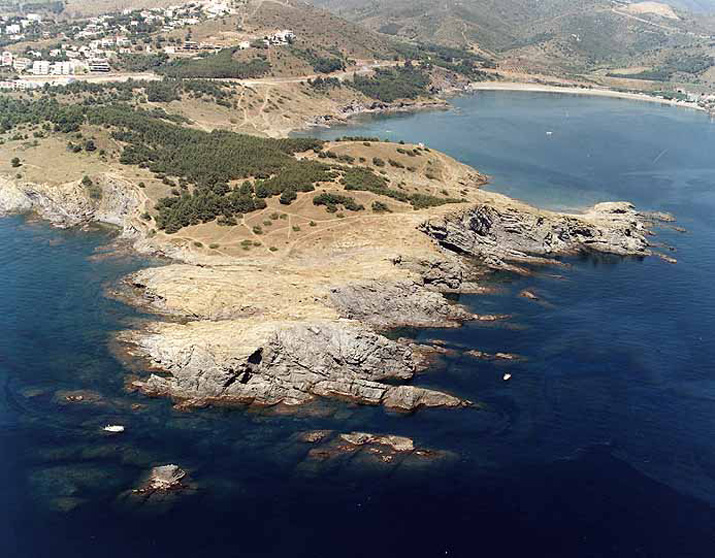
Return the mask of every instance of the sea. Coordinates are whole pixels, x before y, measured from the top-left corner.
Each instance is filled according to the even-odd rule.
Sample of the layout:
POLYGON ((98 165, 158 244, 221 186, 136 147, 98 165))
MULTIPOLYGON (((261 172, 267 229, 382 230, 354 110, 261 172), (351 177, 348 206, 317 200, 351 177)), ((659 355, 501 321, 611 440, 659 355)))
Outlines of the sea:
POLYGON ((457 297, 474 312, 512 315, 505 323, 472 323, 458 329, 402 330, 392 334, 440 342, 451 351, 413 381, 475 401, 474 409, 423 410, 409 416, 337 402, 296 414, 235 409, 175 410, 170 402, 126 391, 127 378, 143 371, 126 365, 115 335, 150 318, 107 294, 130 272, 159 262, 107 249, 115 234, 108 229, 58 230, 37 219, 16 216, 0 219, 0 489, 0 554, 5 558, 66 557, 476 557, 712 557, 715 547, 715 126, 706 113, 617 99, 502 91, 455 98, 452 110, 356 119, 348 126, 310 131, 319 137, 366 136, 426 144, 492 176, 488 188, 541 207, 577 212, 600 201, 629 200, 643 210, 672 212, 678 223, 657 228, 653 241, 678 264, 652 258, 572 257, 527 277, 499 274, 490 278, 493 294, 457 297), (357 454, 317 460, 298 434, 316 429, 394 434, 412 437, 418 447, 435 450, 433 458, 401 458, 388 464, 357 454), (174 463, 188 471, 191 489, 164 498, 142 499, 131 493, 152 466, 174 463), (468 350, 515 353, 521 361, 485 361, 466 356, 468 350), (126 425, 124 434, 113 436, 101 430, 107 424, 126 425), (525 288, 538 295, 538 301, 518 296, 525 288))

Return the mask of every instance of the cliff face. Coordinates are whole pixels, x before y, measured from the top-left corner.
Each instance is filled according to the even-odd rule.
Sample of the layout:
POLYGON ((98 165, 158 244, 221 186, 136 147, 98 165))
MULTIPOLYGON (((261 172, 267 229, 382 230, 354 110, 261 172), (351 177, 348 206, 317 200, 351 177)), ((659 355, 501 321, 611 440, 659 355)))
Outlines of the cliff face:
POLYGON ((136 220, 145 198, 131 183, 121 178, 107 174, 97 177, 92 193, 78 181, 57 185, 49 185, 15 182, 0 177, 0 214, 35 212, 39 216, 58 227, 67 228, 97 222, 115 225, 121 228, 125 236, 137 235, 138 231, 136 220))

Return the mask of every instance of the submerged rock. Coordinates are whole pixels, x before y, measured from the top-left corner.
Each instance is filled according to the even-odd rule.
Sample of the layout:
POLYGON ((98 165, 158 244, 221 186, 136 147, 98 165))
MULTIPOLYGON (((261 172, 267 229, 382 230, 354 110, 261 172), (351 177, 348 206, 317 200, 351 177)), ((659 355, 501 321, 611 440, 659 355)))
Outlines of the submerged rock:
POLYGON ((415 450, 414 440, 406 437, 393 435, 377 435, 361 432, 355 432, 347 434, 341 434, 341 439, 355 446, 362 446, 368 444, 377 444, 387 446, 397 452, 411 452, 415 450))
POLYGON ((477 350, 471 350, 464 353, 467 355, 477 359, 486 360, 518 361, 524 360, 524 357, 515 354, 502 352, 493 353, 489 353, 477 350))
POLYGON ((186 476, 186 472, 178 466, 173 464, 154 467, 151 471, 148 479, 140 488, 135 490, 136 493, 162 492, 179 489, 182 487, 182 481, 186 476))
POLYGON ((305 432, 300 434, 298 437, 299 441, 306 443, 312 443, 310 444, 321 442, 333 432, 329 430, 317 430, 315 431, 305 432))
POLYGON ((377 434, 356 431, 336 434, 332 432, 318 442, 311 442, 313 446, 307 453, 307 458, 299 466, 299 470, 304 473, 319 474, 329 468, 340 466, 362 471, 373 469, 375 471, 393 467, 434 466, 439 463, 446 464, 456 457, 452 452, 420 448, 411 438, 392 434, 377 434))
POLYGON ((519 296, 526 299, 534 301, 538 301, 540 297, 533 292, 529 290, 525 289, 525 290, 520 291, 519 296))

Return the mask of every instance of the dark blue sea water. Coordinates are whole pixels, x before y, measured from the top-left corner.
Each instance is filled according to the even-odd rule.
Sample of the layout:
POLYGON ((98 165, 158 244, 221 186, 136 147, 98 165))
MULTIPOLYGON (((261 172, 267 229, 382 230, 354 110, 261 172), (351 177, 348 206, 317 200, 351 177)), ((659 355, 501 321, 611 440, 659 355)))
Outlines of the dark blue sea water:
POLYGON ((158 262, 102 254, 108 232, 60 231, 20 218, 0 219, 0 489, 0 548, 7 557, 378 556, 710 557, 715 547, 715 306, 710 292, 715 272, 715 127, 702 113, 617 100, 502 92, 455 100, 456 110, 359 121, 349 128, 325 131, 322 135, 374 135, 425 143, 493 175, 491 188, 545 207, 577 209, 598 201, 628 198, 644 209, 671 211, 688 233, 660 229, 657 240, 676 247, 677 266, 657 260, 579 259, 529 278, 497 277, 498 295, 460 298, 476 312, 514 314, 508 326, 468 325, 458 330, 410 331, 420 339, 441 339, 458 351, 416 381, 481 402, 479 410, 434 410, 403 417, 378 409, 332 404, 320 416, 284 416, 235 410, 175 411, 170 403, 124 392, 127 371, 112 354, 113 334, 145 318, 103 293, 129 271, 158 262), (309 448, 294 441, 295 433, 315 427, 411 435, 420 446, 452 451, 456 458, 430 463, 408 460, 395 467, 370 464, 359 458, 317 463, 305 457, 309 448), (151 466, 172 462, 187 468, 199 490, 162 506, 138 506, 122 497, 151 466), (502 365, 462 357, 461 349, 514 352, 528 357, 525 362, 502 365), (112 421, 128 425, 123 437, 103 437, 99 427, 112 421), (64 391, 82 390, 91 402, 68 404, 64 391), (539 293, 541 304, 515 296, 524 287, 539 293))

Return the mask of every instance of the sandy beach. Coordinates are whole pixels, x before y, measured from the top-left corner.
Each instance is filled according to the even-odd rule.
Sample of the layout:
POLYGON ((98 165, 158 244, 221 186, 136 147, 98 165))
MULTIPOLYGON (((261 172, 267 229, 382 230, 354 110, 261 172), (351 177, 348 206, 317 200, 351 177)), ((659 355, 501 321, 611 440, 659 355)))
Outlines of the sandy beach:
POLYGON ((556 93, 617 98, 629 100, 647 102, 693 109, 701 111, 708 112, 705 108, 701 107, 696 104, 681 101, 661 99, 651 96, 645 94, 622 92, 606 89, 585 88, 569 86, 565 87, 531 83, 509 82, 479 82, 471 84, 471 90, 476 91, 482 90, 497 91, 516 91, 533 92, 556 93))

